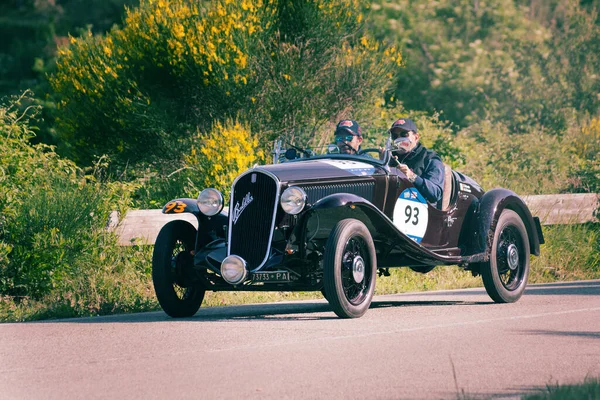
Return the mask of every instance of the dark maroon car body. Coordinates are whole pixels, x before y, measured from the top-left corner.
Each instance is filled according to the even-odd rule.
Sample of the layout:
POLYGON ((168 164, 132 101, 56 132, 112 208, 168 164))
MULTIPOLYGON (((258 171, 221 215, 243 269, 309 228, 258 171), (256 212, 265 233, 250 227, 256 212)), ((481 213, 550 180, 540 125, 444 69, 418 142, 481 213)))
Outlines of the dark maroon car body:
POLYGON ((543 238, 539 220, 532 216, 527 206, 519 196, 507 189, 484 190, 472 179, 456 171, 446 170, 445 199, 442 210, 424 200, 400 170, 374 157, 336 154, 292 159, 282 163, 254 167, 240 175, 232 185, 228 214, 223 212, 210 218, 201 213, 195 199, 176 199, 186 204, 185 212, 190 212, 198 218, 198 227, 193 250, 187 249, 194 257, 186 260, 185 273, 176 270, 175 284, 185 288, 193 287, 213 291, 253 290, 272 291, 325 291, 324 258, 332 232, 341 221, 349 219, 360 221, 368 230, 374 244, 376 263, 373 267, 382 275, 389 275, 389 267, 409 267, 419 272, 427 272, 435 266, 457 265, 476 274, 481 273, 480 268, 494 261, 498 263, 513 256, 512 264, 505 260, 506 270, 518 270, 518 264, 531 255, 539 255, 543 238), (248 274, 243 283, 232 285, 222 278, 220 267, 224 259, 233 254, 245 259, 248 274), (281 194, 290 186, 300 187, 306 194, 306 205, 298 215, 287 214, 279 204, 281 194), (520 218, 524 227, 508 231, 505 238, 495 236, 497 224, 505 209, 520 218), (403 222, 421 230, 416 236, 403 231, 403 222), (518 250, 519 240, 510 236, 521 236, 528 245, 518 250))

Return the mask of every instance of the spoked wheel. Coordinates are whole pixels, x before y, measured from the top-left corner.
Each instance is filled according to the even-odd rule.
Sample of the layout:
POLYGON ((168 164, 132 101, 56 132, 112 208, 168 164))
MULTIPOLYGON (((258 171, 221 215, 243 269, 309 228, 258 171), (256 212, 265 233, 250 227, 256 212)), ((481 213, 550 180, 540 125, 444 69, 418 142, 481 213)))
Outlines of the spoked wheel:
POLYGON ((327 242, 324 257, 324 292, 334 312, 341 318, 354 318, 361 317, 368 309, 371 303, 375 287, 377 264, 374 244, 369 231, 362 222, 354 219, 346 219, 339 222, 331 232, 327 242))
POLYGON ((529 273, 530 259, 530 252, 529 241, 526 228, 520 216, 512 210, 504 210, 500 216, 495 232, 489 261, 480 265, 484 285, 489 296, 497 303, 509 303, 517 301, 522 295, 525 289, 529 273))
POLYGON ((163 310, 170 316, 175 318, 193 316, 198 310, 204 297, 205 291, 195 278, 193 268, 193 256, 191 252, 195 249, 196 229, 188 222, 180 220, 174 220, 165 225, 160 231, 155 243, 152 264, 152 278, 157 298, 163 310))

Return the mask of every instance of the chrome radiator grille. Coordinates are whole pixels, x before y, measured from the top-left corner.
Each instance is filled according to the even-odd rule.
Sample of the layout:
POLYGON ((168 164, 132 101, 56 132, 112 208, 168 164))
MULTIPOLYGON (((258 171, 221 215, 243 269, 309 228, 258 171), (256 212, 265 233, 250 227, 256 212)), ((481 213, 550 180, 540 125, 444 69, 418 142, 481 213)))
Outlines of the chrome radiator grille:
POLYGON ((270 248, 273 228, 279 195, 279 183, 274 177, 259 171, 251 171, 236 181, 232 190, 230 209, 228 253, 242 257, 246 261, 249 271, 259 267, 266 261, 270 248))
POLYGON ((371 202, 373 200, 374 186, 374 182, 362 182, 358 183, 329 184, 319 185, 303 186, 303 188, 307 194, 308 199, 308 203, 313 204, 317 201, 329 195, 337 193, 348 193, 357 195, 371 202))

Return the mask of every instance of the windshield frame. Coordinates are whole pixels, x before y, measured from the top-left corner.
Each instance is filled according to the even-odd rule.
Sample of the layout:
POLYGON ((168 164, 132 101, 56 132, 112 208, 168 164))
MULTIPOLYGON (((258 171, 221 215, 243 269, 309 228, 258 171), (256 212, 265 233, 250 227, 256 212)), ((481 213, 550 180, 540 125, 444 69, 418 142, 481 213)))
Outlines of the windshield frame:
MULTIPOLYGON (((311 160, 336 159, 341 160, 355 161, 360 162, 364 162, 378 166, 387 166, 390 160, 391 156, 391 151, 388 149, 384 149, 384 158, 380 159, 364 155, 341 153, 334 153, 322 154, 306 157, 301 157, 293 159, 288 159, 282 158, 277 164, 306 161, 311 160)), ((368 148, 371 149, 376 149, 374 148, 368 148)), ((307 149, 308 151, 312 149, 307 149)))

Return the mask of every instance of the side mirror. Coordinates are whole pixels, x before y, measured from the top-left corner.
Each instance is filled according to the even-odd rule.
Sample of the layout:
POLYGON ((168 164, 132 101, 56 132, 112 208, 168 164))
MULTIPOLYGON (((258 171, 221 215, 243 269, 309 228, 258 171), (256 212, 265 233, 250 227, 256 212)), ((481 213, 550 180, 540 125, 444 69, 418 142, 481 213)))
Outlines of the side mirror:
POLYGON ((293 160, 297 158, 298 158, 298 154, 296 150, 297 149, 291 148, 289 149, 287 149, 285 153, 285 158, 288 160, 293 160))

